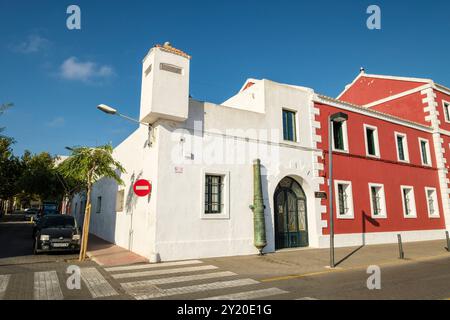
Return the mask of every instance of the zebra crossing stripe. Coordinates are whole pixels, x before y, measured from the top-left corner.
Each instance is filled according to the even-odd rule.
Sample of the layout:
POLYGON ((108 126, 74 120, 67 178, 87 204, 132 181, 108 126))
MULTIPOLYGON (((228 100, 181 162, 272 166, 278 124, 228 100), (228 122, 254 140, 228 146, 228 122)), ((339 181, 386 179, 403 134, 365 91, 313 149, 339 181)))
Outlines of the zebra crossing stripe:
POLYGON ((205 265, 207 266, 188 267, 168 269, 156 270, 147 271, 139 272, 125 273, 117 274, 113 274, 112 277, 116 279, 120 279, 137 277, 150 276, 169 274, 173 274, 180 273, 200 271, 215 269, 218 269, 218 267, 210 265, 205 265))
POLYGON ((169 296, 201 292, 209 290, 214 290, 221 289, 238 287, 242 286, 258 284, 259 282, 255 280, 251 279, 239 279, 241 280, 222 281, 210 283, 179 287, 166 289, 162 289, 155 286, 152 293, 141 295, 134 297, 138 300, 143 300, 148 299, 165 297, 169 296))
POLYGON ((34 272, 34 300, 63 300, 63 295, 59 283, 58 277, 56 271, 46 271, 42 272, 34 272))
POLYGON ((95 267, 88 268, 81 268, 81 277, 85 283, 93 298, 107 297, 111 296, 118 295, 118 294, 95 267))
POLYGON ((269 296, 285 294, 289 292, 276 288, 267 288, 269 289, 264 289, 249 291, 218 296, 206 298, 200 300, 247 300, 260 298, 269 296))
POLYGON ((10 275, 0 275, 0 299, 1 301, 4 297, 10 279, 10 275))
POLYGON ((132 265, 124 266, 113 267, 105 268, 105 271, 110 272, 136 270, 142 269, 159 268, 184 265, 189 265, 202 263, 202 261, 198 260, 189 260, 189 261, 167 262, 168 263, 147 264, 132 265))
POLYGON ((148 293, 153 291, 155 285, 168 284, 175 283, 192 281, 209 279, 225 277, 235 276, 237 274, 229 271, 225 271, 223 272, 219 272, 203 274, 183 276, 179 276, 166 278, 162 278, 149 280, 139 281, 134 282, 122 283, 121 285, 127 293, 133 296, 137 296, 144 295, 148 293))

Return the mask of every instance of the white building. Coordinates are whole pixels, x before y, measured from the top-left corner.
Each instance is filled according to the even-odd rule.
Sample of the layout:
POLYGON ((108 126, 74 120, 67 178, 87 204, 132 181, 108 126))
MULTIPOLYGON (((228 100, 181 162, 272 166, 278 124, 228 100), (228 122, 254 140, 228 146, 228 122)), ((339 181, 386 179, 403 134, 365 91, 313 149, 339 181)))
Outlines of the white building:
MULTIPOLYGON (((317 193, 326 190, 323 151, 318 149, 322 143, 324 120, 318 122, 319 116, 326 119, 329 108, 340 109, 353 114, 354 119, 365 117, 394 126, 401 126, 427 135, 431 129, 401 119, 316 94, 312 89, 264 80, 248 79, 237 94, 219 105, 192 99, 189 95, 190 56, 166 43, 151 49, 143 61, 140 121, 151 124, 151 130, 143 124, 114 150, 114 156, 128 171, 121 176, 126 186, 119 186, 111 179, 103 179, 96 183, 92 192, 91 232, 102 238, 147 257, 152 261, 164 261, 223 256, 254 254, 259 253, 254 244, 253 212, 249 207, 253 202, 253 163, 256 158, 261 160, 267 246, 264 253, 287 247, 327 247, 329 243, 326 200, 319 199, 317 193), (141 198, 134 195, 133 184, 141 178, 152 182, 151 196, 141 198)), ((336 246, 361 245, 361 237, 365 243, 395 242, 397 238, 388 218, 380 226, 390 232, 374 232, 365 237, 365 231, 360 232, 360 217, 353 213, 353 217, 340 217, 338 228, 345 230, 336 236, 336 246)), ((443 238, 443 221, 430 219, 428 230, 412 231, 405 235, 406 240, 421 240, 443 238)), ((72 203, 72 211, 80 220, 85 203, 80 195, 72 203)), ((351 187, 339 191, 349 193, 346 201, 353 201, 351 187)), ((348 138, 345 133, 343 144, 348 147, 348 138)), ((397 217, 392 223, 399 223, 397 217)), ((342 202, 336 201, 337 208, 342 202)))

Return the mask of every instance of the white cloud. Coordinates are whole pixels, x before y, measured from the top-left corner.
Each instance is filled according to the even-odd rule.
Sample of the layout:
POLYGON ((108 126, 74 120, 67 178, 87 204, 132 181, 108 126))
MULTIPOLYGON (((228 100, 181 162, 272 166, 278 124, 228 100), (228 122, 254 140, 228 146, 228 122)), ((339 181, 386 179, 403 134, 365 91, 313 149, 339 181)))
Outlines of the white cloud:
POLYGON ((65 119, 62 117, 57 117, 45 124, 49 127, 62 127, 65 123, 65 119))
POLYGON ((34 34, 29 36, 28 36, 27 40, 24 41, 18 44, 14 44, 9 47, 13 50, 13 51, 25 54, 37 53, 45 49, 49 46, 50 42, 49 40, 38 35, 34 34))
POLYGON ((106 65, 102 66, 90 61, 83 62, 79 61, 76 57, 71 57, 66 59, 60 67, 60 75, 63 79, 70 80, 80 81, 85 82, 90 82, 96 80, 106 79, 114 75, 114 71, 112 67, 106 65))

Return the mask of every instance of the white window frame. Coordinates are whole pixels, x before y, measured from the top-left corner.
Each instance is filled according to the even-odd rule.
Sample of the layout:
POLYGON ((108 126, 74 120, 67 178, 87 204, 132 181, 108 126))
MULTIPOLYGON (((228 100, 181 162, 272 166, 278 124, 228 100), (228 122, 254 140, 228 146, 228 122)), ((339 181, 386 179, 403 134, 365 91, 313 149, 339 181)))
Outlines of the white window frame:
POLYGON ((407 136, 405 133, 398 132, 394 132, 394 135, 396 147, 397 159, 399 162, 408 163, 410 162, 408 145, 407 136), (399 136, 403 138, 403 149, 405 157, 405 160, 401 160, 400 158, 398 142, 397 139, 399 136))
POLYGON ((201 170, 201 207, 201 213, 200 218, 203 220, 223 220, 230 219, 230 173, 231 172, 227 171, 209 169, 207 170, 201 170), (223 185, 221 197, 222 201, 222 213, 209 214, 205 213, 205 181, 207 175, 222 176, 222 180, 223 185))
POLYGON ((331 126, 332 132, 332 143, 333 151, 344 153, 349 153, 348 135, 347 132, 347 121, 349 120, 344 120, 342 121, 332 121, 332 128, 331 126), (343 137, 344 149, 336 149, 334 141, 334 123, 337 122, 341 122, 344 124, 342 125, 343 137))
POLYGON ((402 206, 403 210, 403 214, 404 218, 410 219, 417 218, 417 212, 415 196, 414 187, 412 186, 401 185, 400 188, 401 192, 402 206), (411 194, 412 195, 410 200, 411 200, 410 204, 411 208, 411 214, 409 215, 407 215, 406 211, 404 195, 404 191, 405 189, 410 190, 411 194))
POLYGON ((369 188, 369 194, 371 213, 371 217, 374 219, 387 219, 386 199, 385 197, 384 184, 374 183, 370 183, 368 184, 369 188), (382 215, 375 215, 374 212, 373 204, 372 193, 371 191, 372 187, 377 187, 381 188, 381 199, 380 203, 381 207, 382 215))
POLYGON ((431 218, 440 218, 439 202, 438 201, 437 188, 431 187, 425 187, 425 196, 427 205, 427 209, 428 217, 431 218), (429 202, 428 195, 428 191, 433 191, 433 196, 435 204, 435 211, 436 213, 432 215, 430 212, 429 202))
POLYGON ((420 137, 418 138, 420 155, 421 163, 424 166, 432 167, 432 162, 430 148, 430 144, 428 139, 422 138, 420 137), (427 158, 429 162, 428 164, 427 164, 423 162, 423 156, 421 144, 422 141, 426 142, 426 146, 427 158))
POLYGON ((351 181, 335 180, 334 179, 335 195, 335 207, 336 217, 339 219, 354 219, 354 207, 353 198, 352 183, 351 181), (347 185, 348 191, 346 192, 347 194, 347 199, 348 211, 345 215, 341 215, 339 212, 339 200, 338 185, 341 185, 339 184, 347 185))
POLYGON ((364 130, 365 148, 366 152, 366 156, 376 158, 380 158, 380 149, 378 135, 378 128, 375 126, 364 124, 363 126, 364 130), (367 133, 367 129, 372 129, 374 132, 374 141, 375 151, 375 155, 373 155, 369 154, 368 141, 367 133))
POLYGON ((450 115, 450 102, 445 100, 442 100, 442 109, 443 107, 444 118, 445 122, 450 123, 450 119, 447 118, 447 113, 445 112, 445 108, 447 107, 445 107, 447 104, 449 113, 450 115))

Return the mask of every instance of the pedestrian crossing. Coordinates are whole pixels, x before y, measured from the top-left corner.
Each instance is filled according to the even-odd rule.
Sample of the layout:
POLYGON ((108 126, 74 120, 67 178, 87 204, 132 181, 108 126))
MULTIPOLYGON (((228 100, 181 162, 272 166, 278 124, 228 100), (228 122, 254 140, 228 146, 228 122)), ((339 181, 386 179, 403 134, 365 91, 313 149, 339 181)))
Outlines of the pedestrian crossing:
POLYGON ((9 283, 10 275, 0 275, 0 300, 2 300, 4 296, 7 289, 9 283))
MULTIPOLYGON (((69 299, 108 299, 112 298, 144 300, 159 299, 234 300, 269 299, 286 299, 289 292, 258 281, 198 260, 183 261, 154 264, 140 264, 103 268, 98 266, 80 267, 79 272, 79 285, 76 289, 83 290, 76 292, 69 284, 69 274, 64 270, 49 270, 24 273, 0 275, 0 300, 9 299, 58 300, 69 299)), ((296 300, 314 300, 314 298, 304 297, 296 300)))
POLYGON ((199 260, 189 260, 187 261, 171 262, 156 264, 144 264, 105 268, 112 278, 118 281, 126 294, 137 300, 164 299, 175 299, 179 298, 184 299, 191 299, 193 296, 195 299, 218 300, 235 300, 258 299, 281 297, 289 292, 276 288, 257 288, 265 285, 256 280, 248 278, 240 278, 236 273, 229 271, 222 271, 219 267, 205 263, 199 260))
POLYGON ((0 300, 9 299, 60 300, 73 297, 77 298, 76 290, 80 290, 84 288, 84 293, 88 293, 92 299, 102 298, 106 298, 120 295, 105 278, 97 268, 93 267, 80 268, 80 280, 85 285, 81 285, 77 288, 73 288, 69 289, 68 282, 68 274, 63 271, 58 272, 55 270, 32 272, 31 274, 27 273, 21 273, 0 275, 0 300), (14 287, 11 283, 15 283, 14 287))

